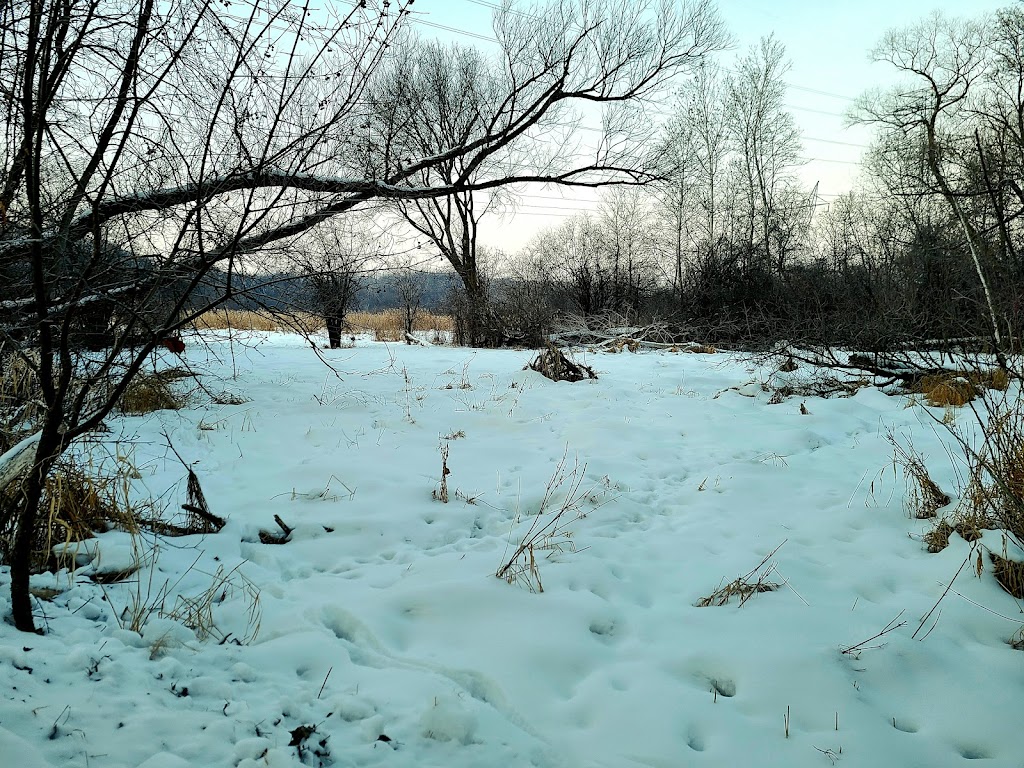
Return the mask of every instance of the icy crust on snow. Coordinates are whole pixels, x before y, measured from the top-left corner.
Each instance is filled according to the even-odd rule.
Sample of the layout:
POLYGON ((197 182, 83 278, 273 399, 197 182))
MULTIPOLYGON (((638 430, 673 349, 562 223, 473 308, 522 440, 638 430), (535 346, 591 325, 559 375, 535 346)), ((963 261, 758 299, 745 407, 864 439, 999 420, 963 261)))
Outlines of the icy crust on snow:
MULTIPOLYGON (((932 556, 913 538, 928 526, 905 515, 885 431, 910 432, 943 488, 952 491, 954 473, 937 432, 916 408, 869 388, 845 398, 773 404, 758 383, 769 374, 728 355, 632 354, 587 356, 599 380, 558 385, 523 367, 531 353, 357 343, 354 349, 321 352, 344 375, 338 380, 298 337, 270 334, 253 347, 215 335, 208 352, 193 343, 186 354, 216 386, 245 396, 250 402, 113 420, 109 443, 132 443, 140 493, 167 494, 174 508, 185 500, 184 470, 160 434, 165 431, 199 478, 212 511, 229 521, 217 535, 131 542, 122 532, 105 533, 80 548, 79 571, 36 576, 33 585, 64 590, 38 607, 41 638, 0 625, 0 755, 4 766, 399 766, 808 766, 946 766, 984 757, 988 766, 1019 766, 1023 657, 1007 645, 1019 611, 990 576, 961 573, 926 641, 910 638, 969 552, 955 534, 947 551, 932 556), (543 595, 493 578, 542 500, 547 481, 566 450, 585 466, 591 513, 571 526, 575 549, 539 559, 543 595), (696 601, 745 572, 785 541, 772 559, 780 589, 722 607, 696 608, 696 601), (209 602, 210 636, 164 614, 207 592, 217 574, 233 574, 209 602), (903 610, 907 623, 858 654, 839 651, 874 635, 903 610), (449 445, 448 505, 431 498, 441 478, 440 443, 449 445), (128 581, 100 586, 89 578, 101 569, 140 568, 128 581), (284 545, 261 544, 259 530, 277 532, 275 513, 295 530, 284 545), (246 583, 259 592, 259 632, 250 643, 254 615, 246 583), (128 628, 141 613, 141 634, 128 628)), ((9 572, 0 568, 0 612, 9 613, 9 572)), ((987 532, 985 544, 1000 550, 998 533, 987 532)))

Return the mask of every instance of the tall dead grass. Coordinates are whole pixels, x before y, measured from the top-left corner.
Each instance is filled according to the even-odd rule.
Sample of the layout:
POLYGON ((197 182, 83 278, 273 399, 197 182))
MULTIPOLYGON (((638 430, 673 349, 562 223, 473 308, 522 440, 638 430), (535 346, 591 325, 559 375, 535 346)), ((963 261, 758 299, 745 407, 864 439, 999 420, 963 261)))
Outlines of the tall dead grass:
MULTIPOLYGON (((119 459, 114 465, 104 462, 102 466, 85 457, 68 456, 61 459, 46 480, 40 506, 41 514, 33 548, 33 569, 37 571, 70 564, 65 562, 54 562, 54 546, 63 545, 64 556, 73 556, 79 542, 92 538, 96 533, 116 529, 137 535, 142 520, 158 517, 160 513, 157 503, 148 499, 140 499, 132 491, 132 484, 138 473, 127 459, 119 459)), ((0 514, 0 551, 5 559, 9 556, 20 507, 18 489, 14 487, 8 489, 0 504, 6 514, 0 514)))
POLYGON ((42 407, 39 382, 35 371, 22 357, 5 351, 0 344, 0 454, 11 448, 23 437, 32 431, 32 426, 38 422, 42 415, 42 407))
MULTIPOLYGON (((276 332, 296 331, 309 334, 321 331, 324 327, 324 319, 309 313, 296 313, 276 314, 243 310, 215 310, 201 315, 195 322, 195 328, 202 330, 234 330, 276 332)), ((371 333, 376 341, 403 341, 405 332, 402 311, 395 309, 378 312, 352 312, 347 315, 346 322, 350 333, 371 333)), ((419 332, 451 333, 455 328, 451 316, 419 311, 414 324, 414 331, 419 332)))
MULTIPOLYGON (((396 309, 373 312, 355 312, 348 315, 348 324, 353 331, 359 333, 371 333, 376 341, 403 341, 405 334, 403 313, 396 309)), ((454 323, 451 316, 422 311, 417 312, 413 327, 414 332, 430 332, 451 334, 454 330, 454 323)))
POLYGON ((178 410, 185 406, 185 399, 178 394, 172 386, 174 381, 192 376, 189 372, 179 368, 172 368, 154 373, 138 373, 125 390, 118 404, 120 411, 126 415, 142 415, 161 410, 178 410))
POLYGON ((234 330, 272 332, 277 331, 298 331, 306 333, 314 333, 325 327, 322 319, 310 313, 281 313, 259 312, 250 310, 220 309, 207 312, 194 320, 194 327, 199 330, 234 330))
POLYGON ((964 498, 964 506, 977 516, 991 520, 994 525, 1007 531, 1019 545, 1024 545, 1024 406, 1017 397, 1004 397, 997 401, 989 400, 988 419, 983 428, 983 441, 980 448, 971 452, 971 472, 969 488, 964 498))

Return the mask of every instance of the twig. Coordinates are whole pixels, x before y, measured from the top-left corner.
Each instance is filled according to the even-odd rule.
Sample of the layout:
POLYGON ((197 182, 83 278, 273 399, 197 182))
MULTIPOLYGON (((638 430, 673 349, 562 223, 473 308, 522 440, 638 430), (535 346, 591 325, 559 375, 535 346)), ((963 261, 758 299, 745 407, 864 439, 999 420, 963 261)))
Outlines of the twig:
POLYGON ((185 503, 181 505, 181 508, 198 516, 218 530, 224 527, 226 520, 214 514, 204 510, 197 506, 192 504, 185 503))
POLYGON ((284 523, 279 515, 275 514, 274 519, 275 523, 281 528, 285 536, 290 536, 294 529, 284 523))
POLYGON ((949 592, 956 579, 969 562, 972 553, 968 551, 968 554, 952 579, 947 586, 943 593, 932 607, 921 620, 920 624, 913 634, 911 639, 915 639, 929 618, 949 592))
MULTIPOLYGON (((861 642, 841 649, 840 652, 845 655, 848 654, 854 654, 867 649, 866 645, 871 642, 893 631, 906 625, 906 621, 898 622, 906 609, 903 609, 879 632, 861 642)), ((871 648, 876 648, 882 646, 871 646, 871 648)))
POLYGON ((326 685, 328 679, 333 669, 333 666, 329 668, 329 669, 318 693, 317 700, 319 700, 323 692, 326 685))

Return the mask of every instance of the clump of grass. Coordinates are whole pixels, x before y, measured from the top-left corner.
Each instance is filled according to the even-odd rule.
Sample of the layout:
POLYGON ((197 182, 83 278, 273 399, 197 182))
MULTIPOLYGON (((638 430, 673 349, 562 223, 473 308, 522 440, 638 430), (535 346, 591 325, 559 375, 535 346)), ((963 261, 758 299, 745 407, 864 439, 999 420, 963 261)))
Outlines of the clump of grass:
POLYGON ((40 600, 48 602, 52 602, 56 597, 62 593, 62 590, 56 588, 33 586, 28 590, 32 596, 40 600))
MULTIPOLYGON (((213 403, 219 405, 241 405, 250 402, 249 398, 242 395, 225 390, 219 393, 214 393, 211 398, 213 403)), ((206 428, 200 425, 201 430, 206 428)))
POLYGON ((77 543, 94 537, 95 533, 118 529, 134 534, 138 533, 141 519, 155 514, 153 501, 136 501, 130 491, 134 469, 126 463, 119 463, 115 471, 108 471, 88 461, 83 462, 68 456, 59 462, 46 480, 40 507, 43 513, 37 533, 32 566, 38 571, 61 563, 53 563, 52 553, 56 545, 63 544, 65 553, 72 552, 77 543))
POLYGON ((1016 650, 1024 650, 1024 626, 1009 640, 1009 644, 1016 650))
POLYGON ((212 576, 209 586, 194 596, 177 595, 172 609, 159 611, 161 616, 178 622, 194 631, 198 640, 203 641, 211 638, 223 644, 233 639, 236 644, 249 644, 259 633, 262 613, 259 588, 241 573, 239 565, 227 572, 221 564, 212 576), (247 606, 247 624, 242 636, 234 638, 217 627, 213 609, 236 594, 240 594, 247 606))
POLYGON ((1024 563, 1009 560, 990 551, 989 555, 994 567, 994 575, 998 583, 1011 595, 1017 599, 1024 599, 1024 563))
POLYGON ((1000 524, 1014 535, 1018 542, 1024 542, 1024 409, 1019 402, 1014 405, 1001 408, 991 415, 985 430, 985 446, 979 458, 975 474, 975 483, 980 490, 979 507, 987 509, 1000 524))
POLYGON ((960 514, 979 529, 990 528, 1003 528, 1020 546, 1024 541, 1024 407, 1017 397, 1007 396, 996 402, 993 398, 987 404, 988 418, 983 427, 983 440, 980 449, 970 445, 964 436, 959 437, 970 459, 970 480, 961 503, 960 514))
POLYGON ((953 530, 966 541, 972 542, 981 538, 984 530, 991 530, 994 526, 993 521, 986 515, 970 508, 958 511, 953 522, 953 530))
POLYGON ((776 564, 770 560, 783 545, 785 541, 766 555, 754 569, 726 584, 720 586, 712 593, 696 602, 696 607, 725 606, 734 597, 738 597, 741 608, 753 595, 777 590, 782 585, 768 580, 776 568, 776 564))
POLYGON ((894 461, 903 471, 907 486, 907 495, 905 501, 905 506, 910 516, 917 519, 928 519, 936 517, 939 509, 949 504, 951 500, 947 493, 943 492, 931 477, 919 452, 909 443, 905 446, 891 433, 886 437, 894 448, 894 461))
POLYGON ((696 343, 696 344, 685 345, 678 348, 678 351, 685 353, 698 354, 717 354, 718 350, 715 346, 696 343))
POLYGON ((936 523, 932 529, 923 536, 923 540, 926 546, 928 552, 935 554, 945 549, 949 544, 949 539, 954 530, 947 520, 943 519, 936 523))
POLYGON ((21 355, 5 353, 0 346, 0 405, 6 407, 32 400, 39 391, 39 382, 35 371, 21 355))
POLYGON ((925 397, 928 404, 934 407, 960 407, 968 403, 975 397, 976 389, 968 380, 961 378, 956 378, 939 382, 925 391, 925 397))
POLYGON ((1002 368, 954 371, 924 375, 910 385, 909 391, 923 395, 928 405, 935 407, 960 407, 970 402, 986 390, 1005 391, 1009 385, 1010 376, 1007 370, 1002 368))
POLYGON ((6 452, 33 430, 30 426, 37 423, 42 415, 39 381, 36 372, 26 359, 20 355, 7 352, 0 343, 0 453, 6 452))
POLYGON ((159 410, 177 410, 183 407, 183 402, 173 390, 170 383, 175 380, 174 374, 160 373, 147 374, 139 372, 128 386, 120 399, 119 408, 125 415, 142 415, 159 410))

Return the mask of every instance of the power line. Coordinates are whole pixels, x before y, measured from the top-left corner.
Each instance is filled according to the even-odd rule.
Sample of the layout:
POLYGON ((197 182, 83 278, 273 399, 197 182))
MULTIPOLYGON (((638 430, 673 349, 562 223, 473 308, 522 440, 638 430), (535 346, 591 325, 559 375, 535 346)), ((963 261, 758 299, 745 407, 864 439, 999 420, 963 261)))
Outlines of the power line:
POLYGON ((495 38, 437 23, 428 21, 424 19, 410 18, 411 22, 417 24, 438 29, 488 42, 496 43, 499 41, 495 38))
POLYGON ((868 145, 837 140, 820 138, 808 136, 802 136, 801 139, 809 141, 846 146, 865 149, 869 148, 868 145))
POLYGON ((783 105, 788 109, 829 116, 842 118, 846 117, 843 113, 839 113, 811 108, 787 104, 783 105))
POLYGON ((465 0, 468 2, 494 10, 507 10, 511 13, 522 17, 531 19, 538 20, 536 16, 513 8, 504 9, 496 3, 490 2, 486 0, 465 0))
POLYGON ((797 159, 807 162, 822 162, 829 163, 853 165, 858 166, 862 164, 858 161, 834 159, 813 157, 801 157, 797 159))

